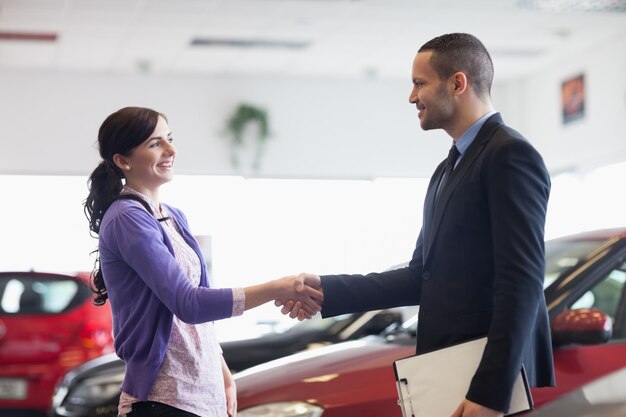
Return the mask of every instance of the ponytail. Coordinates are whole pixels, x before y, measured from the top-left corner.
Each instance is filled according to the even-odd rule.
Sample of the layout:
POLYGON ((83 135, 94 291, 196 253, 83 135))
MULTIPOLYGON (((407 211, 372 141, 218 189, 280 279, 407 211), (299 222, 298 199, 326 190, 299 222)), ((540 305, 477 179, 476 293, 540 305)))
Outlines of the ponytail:
MULTIPOLYGON (((105 213, 110 206, 118 197, 123 186, 121 179, 122 177, 120 170, 111 161, 102 161, 92 173, 88 180, 89 193, 87 198, 84 203, 84 211, 89 223, 89 228, 93 235, 98 235, 102 219, 105 213)), ((104 305, 108 296, 100 265, 98 251, 97 249, 91 253, 97 255, 92 273, 92 290, 95 294, 94 305, 104 305)))
POLYGON ((88 220, 91 232, 95 234, 99 234, 100 225, 104 214, 111 204, 119 195, 123 187, 121 171, 112 162, 106 161, 102 161, 92 173, 88 180, 89 193, 84 205, 84 210, 88 220))

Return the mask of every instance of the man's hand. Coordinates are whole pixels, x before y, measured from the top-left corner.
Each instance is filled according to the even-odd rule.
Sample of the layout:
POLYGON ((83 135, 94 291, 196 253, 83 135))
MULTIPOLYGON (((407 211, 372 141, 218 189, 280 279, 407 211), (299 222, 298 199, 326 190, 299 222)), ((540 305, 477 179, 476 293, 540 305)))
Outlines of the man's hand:
POLYGON ((451 416, 452 417, 503 417, 503 412, 498 411, 481 405, 468 400, 464 399, 451 416))
MULTIPOLYGON (((306 273, 301 273, 296 278, 296 286, 295 288, 298 293, 310 293, 314 301, 318 302, 319 307, 316 312, 320 310, 323 300, 323 290, 321 284, 321 280, 318 275, 306 273)), ((296 297, 297 298, 279 299, 275 299, 275 306, 282 306, 281 313, 285 315, 289 314, 290 318, 298 318, 298 320, 302 320, 306 318, 311 318, 315 313, 311 314, 311 305, 304 303, 296 297)))

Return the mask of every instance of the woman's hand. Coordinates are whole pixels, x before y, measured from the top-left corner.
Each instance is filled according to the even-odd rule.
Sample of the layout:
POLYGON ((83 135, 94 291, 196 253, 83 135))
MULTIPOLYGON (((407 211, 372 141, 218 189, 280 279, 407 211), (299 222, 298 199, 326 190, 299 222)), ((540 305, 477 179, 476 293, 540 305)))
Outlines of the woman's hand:
POLYGON ((227 408, 227 413, 229 417, 236 417, 237 413, 237 394, 236 385, 231 373, 222 355, 222 369, 224 380, 227 408))

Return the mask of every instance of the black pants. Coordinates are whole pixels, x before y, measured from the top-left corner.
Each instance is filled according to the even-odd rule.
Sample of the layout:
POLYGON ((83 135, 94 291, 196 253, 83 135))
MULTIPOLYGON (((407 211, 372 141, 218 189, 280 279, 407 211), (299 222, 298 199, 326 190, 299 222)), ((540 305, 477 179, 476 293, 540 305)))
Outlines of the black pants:
POLYGON ((131 413, 127 414, 127 417, 198 417, 197 415, 162 403, 150 401, 132 403, 133 404, 131 413))

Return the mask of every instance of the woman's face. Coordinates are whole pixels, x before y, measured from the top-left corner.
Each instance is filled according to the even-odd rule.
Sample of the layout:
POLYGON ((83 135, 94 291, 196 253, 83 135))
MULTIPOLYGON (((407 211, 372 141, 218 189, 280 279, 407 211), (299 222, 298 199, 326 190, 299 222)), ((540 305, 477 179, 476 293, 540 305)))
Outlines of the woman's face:
POLYGON ((147 140, 142 143, 133 150, 130 155, 120 158, 121 164, 121 168, 124 173, 127 184, 134 189, 148 195, 158 190, 161 185, 172 180, 173 176, 173 167, 176 154, 176 150, 173 144, 173 139, 172 134, 165 119, 160 116, 154 131, 147 140))

